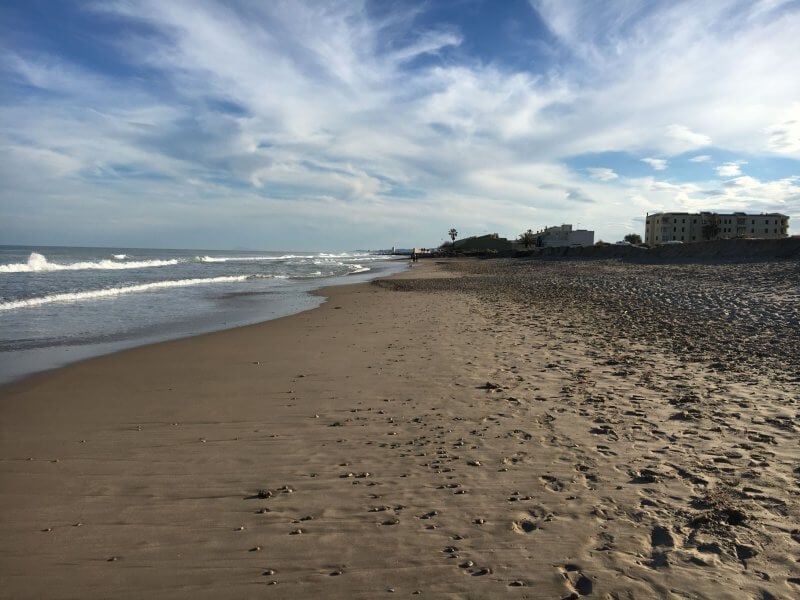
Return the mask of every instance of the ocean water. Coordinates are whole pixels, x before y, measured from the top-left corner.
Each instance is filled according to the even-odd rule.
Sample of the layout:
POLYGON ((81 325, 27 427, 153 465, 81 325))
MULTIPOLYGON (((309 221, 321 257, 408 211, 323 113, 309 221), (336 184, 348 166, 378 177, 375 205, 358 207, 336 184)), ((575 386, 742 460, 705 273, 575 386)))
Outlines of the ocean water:
POLYGON ((330 253, 173 250, 151 249, 0 246, 0 384, 82 359, 130 347, 264 321, 306 310, 319 305, 324 299, 308 293, 323 286, 362 281, 404 269, 407 262, 364 252, 330 253))

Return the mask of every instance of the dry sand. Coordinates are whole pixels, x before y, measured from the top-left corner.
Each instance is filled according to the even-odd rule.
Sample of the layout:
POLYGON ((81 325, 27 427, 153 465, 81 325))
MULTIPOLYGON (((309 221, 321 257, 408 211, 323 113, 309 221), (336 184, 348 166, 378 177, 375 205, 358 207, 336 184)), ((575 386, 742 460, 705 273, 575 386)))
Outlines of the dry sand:
POLYGON ((434 598, 796 598, 800 593, 800 272, 797 262, 746 265, 652 266, 569 262, 481 261, 438 264, 424 261, 390 281, 328 289, 329 302, 318 309, 269 323, 136 349, 89 361, 0 388, 0 598, 377 598, 388 594, 434 598))

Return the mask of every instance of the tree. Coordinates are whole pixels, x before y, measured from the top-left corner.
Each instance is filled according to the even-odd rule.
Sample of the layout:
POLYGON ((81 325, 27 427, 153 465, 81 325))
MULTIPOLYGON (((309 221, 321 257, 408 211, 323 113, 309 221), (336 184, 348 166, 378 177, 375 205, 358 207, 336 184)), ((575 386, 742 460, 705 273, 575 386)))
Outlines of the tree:
POLYGON ((641 236, 635 233, 631 233, 624 236, 624 241, 634 245, 640 245, 642 242, 641 236))
POLYGON ((519 242, 523 244, 526 249, 535 243, 536 239, 535 234, 530 229, 520 234, 519 238, 519 242))
POLYGON ((458 231, 454 228, 451 228, 448 233, 448 234, 452 241, 453 246, 458 235, 458 231))
POLYGON ((715 238, 719 235, 720 231, 719 221, 715 214, 709 218, 709 220, 702 227, 702 235, 706 240, 710 240, 715 238))

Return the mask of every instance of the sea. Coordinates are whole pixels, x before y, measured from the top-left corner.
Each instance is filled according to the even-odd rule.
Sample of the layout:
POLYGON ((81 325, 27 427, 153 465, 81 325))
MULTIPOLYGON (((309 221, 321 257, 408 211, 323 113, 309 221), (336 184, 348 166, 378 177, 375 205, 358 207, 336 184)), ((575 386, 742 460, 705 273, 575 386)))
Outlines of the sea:
POLYGON ((309 293, 324 286, 361 282, 407 269, 407 260, 368 252, 285 252, 10 246, 0 246, 0 383, 7 383, 31 374, 122 349, 270 320, 316 307, 326 299, 309 293))

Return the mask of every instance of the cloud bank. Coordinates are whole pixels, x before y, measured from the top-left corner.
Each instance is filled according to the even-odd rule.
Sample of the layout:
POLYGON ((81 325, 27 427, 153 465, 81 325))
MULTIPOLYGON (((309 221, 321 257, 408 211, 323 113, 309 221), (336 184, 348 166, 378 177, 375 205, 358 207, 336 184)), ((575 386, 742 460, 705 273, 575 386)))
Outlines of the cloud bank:
POLYGON ((780 210, 800 220, 800 83, 796 36, 800 14, 793 3, 744 1, 697 3, 533 1, 505 14, 508 24, 528 24, 519 46, 475 50, 474 29, 455 18, 463 6, 433 14, 430 5, 359 2, 143 2, 82 3, 63 18, 92 25, 81 50, 48 42, 48 24, 20 9, 6 20, 25 35, 6 33, 0 55, 0 154, 0 237, 10 243, 65 243, 282 249, 340 249, 441 243, 451 225, 466 235, 498 231, 505 236, 562 222, 580 223, 613 240, 636 228, 643 213, 656 210, 780 210), (589 168, 571 168, 571 159, 595 156, 589 168), (536 47, 529 62, 509 59, 536 47))

